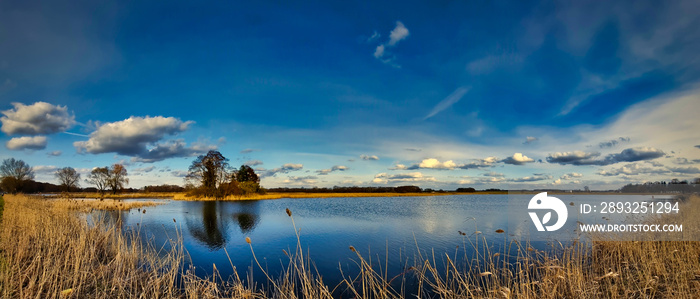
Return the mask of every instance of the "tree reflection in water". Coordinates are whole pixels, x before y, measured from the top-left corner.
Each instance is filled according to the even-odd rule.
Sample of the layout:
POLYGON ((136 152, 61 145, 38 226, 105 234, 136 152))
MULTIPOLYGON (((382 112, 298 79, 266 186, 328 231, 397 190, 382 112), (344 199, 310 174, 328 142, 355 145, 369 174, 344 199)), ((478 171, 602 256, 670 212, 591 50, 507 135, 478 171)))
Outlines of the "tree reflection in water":
POLYGON ((253 231, 259 221, 259 217, 257 209, 257 202, 233 202, 207 201, 197 203, 201 206, 201 219, 197 219, 200 215, 187 213, 186 224, 190 233, 199 243, 204 245, 213 251, 223 248, 226 244, 228 236, 227 230, 231 218, 236 223, 237 223, 242 233, 247 234, 253 231))
POLYGON ((187 218, 186 223, 191 235, 202 244, 206 246, 211 250, 216 250, 221 248, 226 244, 225 231, 227 224, 225 218, 220 217, 217 206, 220 202, 210 201, 201 202, 201 225, 187 218))
POLYGON ((245 202, 240 202, 235 205, 239 212, 233 212, 233 218, 238 224, 240 229, 243 234, 247 234, 253 231, 257 224, 259 219, 257 208, 257 201, 247 201, 245 202))

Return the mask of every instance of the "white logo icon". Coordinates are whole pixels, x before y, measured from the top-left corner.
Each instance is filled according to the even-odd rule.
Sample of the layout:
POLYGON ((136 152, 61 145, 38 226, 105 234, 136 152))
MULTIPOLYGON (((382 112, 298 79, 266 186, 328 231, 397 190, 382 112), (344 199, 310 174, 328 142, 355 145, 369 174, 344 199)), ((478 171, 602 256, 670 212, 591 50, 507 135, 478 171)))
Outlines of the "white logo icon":
POLYGON ((548 197, 545 191, 534 196, 530 201, 528 205, 528 210, 553 210, 557 215, 557 222, 552 225, 544 226, 546 224, 552 219, 552 211, 546 213, 541 221, 535 212, 529 212, 529 214, 538 231, 555 231, 561 228, 566 222, 568 215, 568 211, 566 205, 559 199, 555 197, 548 197))

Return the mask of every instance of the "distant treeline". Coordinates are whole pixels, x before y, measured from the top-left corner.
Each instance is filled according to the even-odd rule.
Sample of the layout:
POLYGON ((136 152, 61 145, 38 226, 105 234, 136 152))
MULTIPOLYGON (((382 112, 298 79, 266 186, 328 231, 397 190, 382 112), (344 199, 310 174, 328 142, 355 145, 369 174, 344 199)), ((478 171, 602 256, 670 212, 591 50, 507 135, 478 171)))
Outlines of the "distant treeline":
MULTIPOLYGON (((458 192, 469 193, 476 192, 476 189, 472 188, 459 188, 455 191, 450 191, 427 189, 423 189, 417 186, 407 185, 409 186, 387 187, 377 187, 341 186, 335 186, 331 188, 320 188, 316 187, 312 188, 295 188, 281 187, 268 189, 269 192, 290 193, 422 193, 458 192)), ((489 189, 489 191, 500 190, 496 189, 489 189)))
MULTIPOLYGON (((45 182, 38 182, 33 180, 29 180, 24 183, 22 190, 23 193, 59 193, 65 191, 63 186, 45 182)), ((125 188, 120 191, 122 192, 130 193, 141 192, 184 192, 186 188, 176 185, 163 184, 165 185, 146 186, 140 189, 134 188, 125 188)), ((70 192, 82 192, 95 193, 99 192, 98 188, 92 187, 81 188, 77 187, 70 188, 70 192)))
POLYGON ((642 184, 629 184, 619 189, 623 193, 700 193, 700 179, 696 179, 690 182, 688 181, 682 181, 675 179, 669 182, 659 181, 661 182, 649 182, 642 184))

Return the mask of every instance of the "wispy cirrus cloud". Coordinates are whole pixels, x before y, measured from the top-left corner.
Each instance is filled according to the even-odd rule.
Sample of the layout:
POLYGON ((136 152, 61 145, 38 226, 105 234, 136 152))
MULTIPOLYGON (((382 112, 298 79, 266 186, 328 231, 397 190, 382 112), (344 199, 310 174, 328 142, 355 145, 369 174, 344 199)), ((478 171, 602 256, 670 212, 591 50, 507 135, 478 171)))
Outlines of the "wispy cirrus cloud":
POLYGON ((437 104, 424 118, 424 121, 436 115, 446 109, 450 107, 461 100, 464 95, 470 90, 466 87, 459 87, 452 93, 437 104))

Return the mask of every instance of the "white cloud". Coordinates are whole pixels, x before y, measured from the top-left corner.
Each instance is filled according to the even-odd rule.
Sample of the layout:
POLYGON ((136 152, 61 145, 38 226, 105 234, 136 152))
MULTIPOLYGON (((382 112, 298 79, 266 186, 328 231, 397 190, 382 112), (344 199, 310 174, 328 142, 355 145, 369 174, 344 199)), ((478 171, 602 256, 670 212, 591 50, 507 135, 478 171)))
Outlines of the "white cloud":
POLYGON ((360 154, 360 158, 363 160, 379 160, 379 157, 375 155, 363 155, 365 154, 361 155, 360 154))
POLYGON ((375 58, 380 58, 384 55, 385 47, 383 44, 382 45, 378 45, 374 53, 375 58))
POLYGON ((403 23, 399 21, 396 22, 396 27, 391 31, 390 35, 390 39, 387 44, 391 46, 395 45, 400 41, 408 37, 409 35, 409 30, 405 27, 403 23))
POLYGON ((434 182, 437 180, 433 177, 429 176, 425 176, 419 172, 412 172, 408 173, 389 175, 386 173, 380 173, 376 175, 372 182, 379 184, 394 183, 417 182, 434 182))
POLYGON ((462 99, 462 98, 469 90, 469 88, 463 87, 459 87, 452 93, 437 104, 424 118, 425 120, 434 116, 444 110, 450 107, 462 99))
POLYGON ((25 136, 23 137, 16 137, 11 139, 6 143, 6 147, 11 150, 41 150, 46 148, 47 142, 47 138, 44 136, 37 136, 29 137, 25 136))
POLYGON ((249 160, 244 163, 244 165, 251 166, 255 166, 262 165, 263 163, 262 161, 258 160, 249 160))
MULTIPOLYGON (((386 43, 378 45, 375 50, 373 56, 385 64, 387 64, 397 68, 401 67, 395 61, 395 56, 387 53, 387 48, 396 46, 398 42, 408 37, 409 33, 408 29, 398 20, 396 26, 390 33, 389 39, 386 43)), ((379 38, 379 34, 377 32, 367 41, 372 41, 379 38)))
POLYGON ((301 177, 295 176, 289 176, 288 178, 282 181, 282 183, 288 184, 299 185, 314 185, 318 183, 317 177, 313 176, 305 176, 301 177))
POLYGON ((572 172, 573 173, 568 173, 561 176, 560 179, 564 180, 568 180, 574 178, 578 178, 583 177, 583 174, 572 172))
POLYGON ((501 162, 508 164, 515 165, 523 165, 527 163, 534 162, 534 159, 532 159, 526 156, 521 153, 516 153, 512 156, 502 160, 501 162))
POLYGON ((288 173, 294 171, 298 171, 302 169, 303 169, 303 164, 298 164, 289 163, 285 164, 280 167, 268 170, 265 170, 261 171, 260 176, 263 177, 269 177, 274 176, 279 173, 288 173))
POLYGON ((388 169, 393 170, 406 170, 429 169, 439 169, 444 170, 463 169, 467 169, 487 167, 493 166, 494 163, 498 162, 498 159, 495 157, 489 157, 484 159, 475 159, 467 163, 462 164, 454 162, 453 160, 448 160, 444 162, 440 162, 438 159, 432 158, 425 159, 418 163, 416 163, 410 166, 407 166, 403 164, 397 164, 393 167, 388 169))
POLYGON ((53 165, 39 165, 37 166, 32 167, 32 168, 33 171, 38 174, 54 174, 58 169, 58 167, 53 165))
POLYGON ((379 39, 382 36, 376 31, 374 31, 372 35, 373 36, 370 36, 367 40, 368 43, 370 43, 379 39))
POLYGON ((25 105, 21 103, 12 103, 13 109, 2 111, 3 117, 0 118, 2 125, 1 130, 9 135, 23 134, 28 135, 34 135, 51 134, 66 131, 76 123, 74 115, 69 114, 66 106, 57 106, 44 102, 37 102, 31 105, 25 105))
POLYGON ((74 145, 79 152, 85 152, 93 154, 112 153, 133 157, 134 161, 145 162, 152 162, 174 157, 185 157, 197 155, 216 148, 216 146, 196 143, 188 147, 182 139, 158 143, 168 135, 175 135, 188 129, 191 121, 184 122, 173 117, 131 117, 125 120, 111 123, 99 124, 95 132, 91 133, 87 141, 74 142, 74 145))
POLYGON ((218 146, 212 145, 208 145, 200 143, 194 143, 188 147, 184 140, 178 139, 156 144, 154 147, 150 148, 145 152, 136 157, 132 157, 132 162, 139 162, 150 163, 164 160, 169 158, 178 157, 186 157, 200 155, 212 150, 216 150, 218 146))
POLYGON ((329 169, 325 169, 316 171, 319 175, 326 175, 332 172, 337 171, 344 171, 348 169, 348 167, 340 165, 336 165, 329 169))
POLYGON ((453 169, 459 166, 454 162, 455 161, 449 160, 444 162, 440 162, 439 160, 432 158, 428 158, 430 159, 425 159, 420 162, 417 166, 417 168, 434 169, 453 169))
POLYGON ((532 136, 528 136, 527 135, 526 140, 523 144, 529 144, 533 142, 538 140, 538 138, 532 136))
POLYGON ((46 154, 49 156, 55 156, 53 157, 61 156, 62 152, 60 151, 53 151, 46 154))

